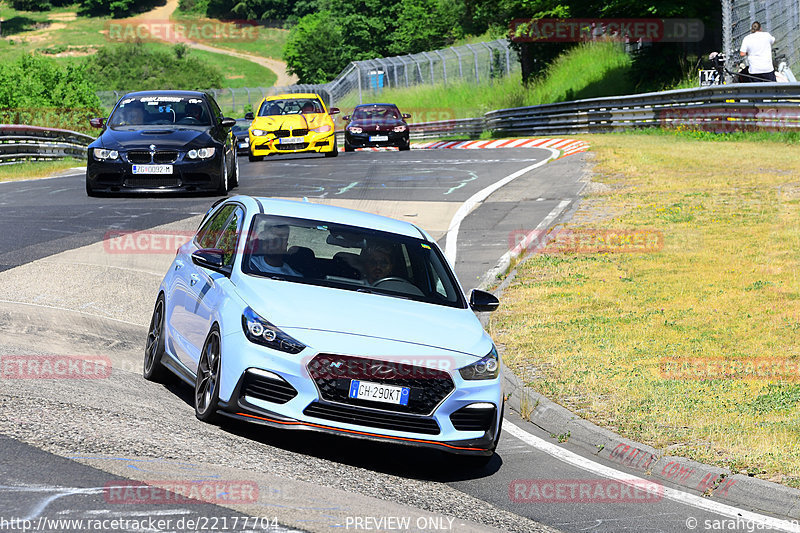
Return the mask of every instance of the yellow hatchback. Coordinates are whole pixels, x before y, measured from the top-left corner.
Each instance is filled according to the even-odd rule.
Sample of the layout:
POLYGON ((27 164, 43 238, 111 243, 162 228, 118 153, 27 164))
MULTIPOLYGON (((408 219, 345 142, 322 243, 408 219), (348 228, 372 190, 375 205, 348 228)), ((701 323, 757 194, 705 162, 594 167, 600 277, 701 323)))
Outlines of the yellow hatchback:
POLYGON ((332 116, 339 113, 339 109, 331 108, 329 112, 319 95, 310 93, 284 94, 267 97, 261 102, 249 128, 249 161, 258 161, 269 155, 307 152, 324 153, 326 157, 334 157, 338 155, 334 122, 332 116))

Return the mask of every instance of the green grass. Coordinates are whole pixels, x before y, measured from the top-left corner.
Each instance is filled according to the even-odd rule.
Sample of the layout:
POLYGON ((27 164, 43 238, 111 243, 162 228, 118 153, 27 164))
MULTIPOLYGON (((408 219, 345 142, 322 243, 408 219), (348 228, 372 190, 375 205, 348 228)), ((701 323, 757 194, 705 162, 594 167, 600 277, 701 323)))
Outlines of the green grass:
POLYGON ((522 262, 490 325, 493 337, 504 349, 505 362, 522 374, 533 369, 543 378, 530 381, 527 385, 592 421, 627 437, 680 455, 790 485, 800 484, 800 376, 796 375, 797 333, 800 328, 800 228, 797 144, 755 135, 722 142, 669 133, 578 136, 589 142, 595 155, 595 191, 584 198, 567 228, 606 231, 644 230, 663 235, 663 247, 644 253, 602 253, 586 250, 560 251, 557 233, 548 251, 522 262), (744 372, 736 376, 712 371, 699 377, 665 372, 663 364, 674 359, 699 361, 703 364, 730 361, 762 361, 775 376, 744 372), (731 168, 747 154, 747 172, 731 168))
MULTIPOLYGON (((34 52, 63 52, 59 55, 48 54, 61 64, 72 64, 83 61, 86 56, 101 46, 118 43, 107 38, 106 34, 102 33, 113 20, 109 17, 78 17, 73 20, 51 20, 51 17, 77 12, 78 5, 60 7, 48 12, 19 12, 12 9, 5 3, 0 3, 0 15, 5 21, 2 28, 5 39, 0 39, 0 61, 12 61, 23 54, 34 52)), ((199 57, 220 70, 224 78, 223 87, 235 88, 246 87, 267 87, 273 85, 278 77, 271 70, 246 60, 225 55, 190 49, 189 54, 199 57)), ((260 36, 257 41, 239 43, 251 53, 261 50, 266 57, 281 57, 272 55, 285 41, 285 31, 259 27, 260 36)), ((172 45, 150 41, 147 45, 150 49, 171 50, 172 45)))
MULTIPOLYGON (((575 99, 627 94, 633 91, 627 80, 631 62, 620 46, 613 43, 590 43, 574 48, 558 58, 550 67, 545 76, 523 88, 519 75, 513 75, 477 86, 473 83, 461 82, 448 84, 424 85, 409 88, 387 89, 378 94, 365 92, 362 98, 363 102, 378 101, 388 101, 396 103, 401 109, 434 114, 439 110, 453 118, 477 117, 491 110, 564 101, 575 99)), ((358 92, 352 92, 336 104, 343 109, 351 109, 358 103, 358 92)))
POLYGON ((76 167, 85 165, 85 161, 71 158, 67 158, 62 160, 50 161, 25 162, 16 164, 0 165, 0 182, 13 180, 37 178, 49 176, 61 171, 76 167))

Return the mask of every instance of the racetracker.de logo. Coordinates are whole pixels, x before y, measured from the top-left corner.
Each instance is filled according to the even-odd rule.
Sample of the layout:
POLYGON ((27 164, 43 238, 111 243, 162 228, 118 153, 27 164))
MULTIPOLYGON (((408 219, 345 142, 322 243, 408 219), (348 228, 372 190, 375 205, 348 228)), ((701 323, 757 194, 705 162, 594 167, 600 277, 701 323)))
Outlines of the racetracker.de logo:
POLYGON ((0 377, 4 379, 104 379, 110 376, 112 367, 111 360, 104 356, 75 356, 53 355, 5 355, 0 358, 0 377))
POLYGON ((702 40, 704 32, 703 22, 698 19, 603 19, 599 18, 573 19, 541 18, 543 19, 515 19, 510 24, 510 39, 515 42, 584 42, 596 40, 618 40, 626 42, 698 42, 702 40))
POLYGON ((649 503, 660 501, 664 494, 664 486, 658 483, 640 479, 620 480, 598 479, 553 479, 545 480, 529 479, 512 481, 509 486, 509 497, 512 502, 519 503, 649 503))
POLYGON ((572 229, 562 228, 551 232, 547 230, 514 230, 509 233, 509 249, 517 253, 526 250, 530 252, 537 251, 544 253, 644 253, 660 251, 663 247, 663 235, 660 231, 645 229, 634 230, 582 228, 572 229))
POLYGON ((111 254, 175 254, 178 248, 195 238, 195 233, 188 231, 109 231, 104 236, 103 245, 105 252, 111 254))
POLYGON ((120 504, 168 504, 191 503, 239 504, 257 502, 259 497, 259 488, 257 483, 250 481, 221 481, 217 480, 201 481, 160 480, 143 482, 123 480, 106 483, 104 487, 104 498, 107 503, 120 504))
POLYGON ((718 358, 665 358, 660 359, 659 369, 662 378, 674 380, 700 380, 723 379, 756 380, 781 381, 796 382, 800 381, 800 360, 795 359, 771 357, 735 358, 726 359, 718 358))
POLYGON ((108 21, 106 27, 107 39, 111 41, 162 41, 173 42, 196 41, 226 41, 237 42, 258 40, 259 34, 259 26, 257 22, 245 20, 217 21, 199 21, 183 22, 168 20, 134 20, 124 21, 108 21))

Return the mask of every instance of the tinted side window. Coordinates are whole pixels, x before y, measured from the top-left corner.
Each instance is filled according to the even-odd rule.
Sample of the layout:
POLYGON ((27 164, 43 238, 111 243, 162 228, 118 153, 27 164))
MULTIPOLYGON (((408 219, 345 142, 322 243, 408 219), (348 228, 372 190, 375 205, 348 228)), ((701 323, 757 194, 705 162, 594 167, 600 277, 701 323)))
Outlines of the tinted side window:
POLYGON ((218 210, 203 226, 198 232, 195 238, 195 242, 199 248, 214 248, 223 230, 230 215, 237 206, 229 204, 218 210))
POLYGON ((243 210, 237 207, 233 214, 230 218, 227 225, 222 232, 216 246, 216 248, 224 251, 224 265, 229 266, 233 264, 238 238, 241 231, 241 227, 244 216, 243 210))
POLYGON ((218 119, 222 117, 222 113, 219 107, 214 98, 209 96, 207 101, 212 110, 212 114, 214 115, 214 123, 218 122, 218 119))

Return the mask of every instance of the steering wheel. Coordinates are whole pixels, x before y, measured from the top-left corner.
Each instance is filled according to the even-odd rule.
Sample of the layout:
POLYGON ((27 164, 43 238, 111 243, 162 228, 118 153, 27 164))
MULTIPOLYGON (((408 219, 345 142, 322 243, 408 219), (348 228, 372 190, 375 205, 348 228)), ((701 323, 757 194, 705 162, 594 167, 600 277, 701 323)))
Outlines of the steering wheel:
POLYGON ((200 123, 200 120, 194 117, 188 116, 186 116, 179 121, 180 124, 191 125, 200 123))
POLYGON ((378 280, 371 285, 376 286, 382 283, 387 282, 393 281, 394 282, 400 282, 408 284, 410 284, 411 283, 407 280, 399 277, 393 276, 389 276, 391 277, 385 277, 378 280))

